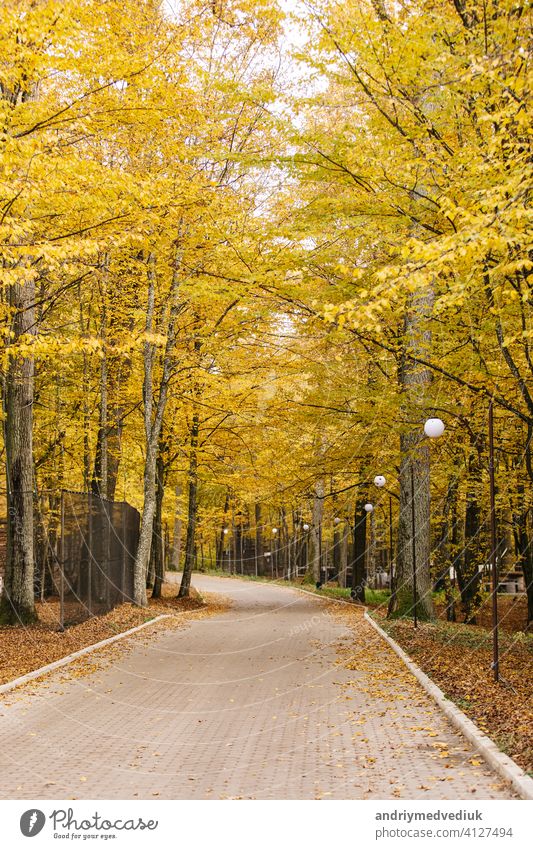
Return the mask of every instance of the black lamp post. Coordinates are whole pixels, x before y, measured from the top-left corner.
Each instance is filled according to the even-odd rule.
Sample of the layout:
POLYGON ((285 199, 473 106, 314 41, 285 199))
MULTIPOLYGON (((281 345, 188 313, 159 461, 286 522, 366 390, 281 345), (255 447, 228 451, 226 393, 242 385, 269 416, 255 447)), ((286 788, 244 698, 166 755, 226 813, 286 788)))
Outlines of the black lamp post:
POLYGON ((498 613, 497 597, 499 578, 498 573, 497 550, 495 493, 494 430, 493 402, 492 398, 489 403, 488 423, 489 437, 489 468, 490 490, 490 516, 491 538, 491 567, 492 606, 493 668, 494 680, 499 683, 499 654, 498 613))

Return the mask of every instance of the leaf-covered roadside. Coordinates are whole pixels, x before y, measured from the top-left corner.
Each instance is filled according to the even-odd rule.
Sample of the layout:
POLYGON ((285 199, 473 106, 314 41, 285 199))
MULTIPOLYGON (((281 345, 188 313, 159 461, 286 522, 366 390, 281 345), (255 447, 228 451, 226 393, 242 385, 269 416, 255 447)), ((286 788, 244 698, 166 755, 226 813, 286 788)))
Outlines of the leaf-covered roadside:
POLYGON ((503 750, 527 772, 533 772, 533 636, 517 633, 500 633, 501 671, 502 681, 499 685, 494 682, 491 670, 492 652, 490 631, 484 628, 443 622, 423 623, 415 631, 412 622, 400 620, 392 621, 385 619, 383 613, 375 611, 373 615, 383 629, 390 634, 428 676, 503 750))
MULTIPOLYGON (((0 626, 0 683, 8 682, 81 649, 141 624, 162 614, 190 612, 195 618, 219 612, 227 607, 225 600, 215 594, 205 593, 202 597, 194 592, 190 598, 176 599, 176 587, 164 585, 162 600, 150 600, 148 609, 136 607, 132 604, 123 604, 103 616, 93 617, 82 623, 68 628, 63 632, 58 631, 59 603, 54 600, 37 604, 38 621, 32 626, 0 626)), ((191 617, 180 617, 162 620, 161 627, 183 627, 191 617)), ((154 624, 153 629, 157 629, 158 624, 154 624)))

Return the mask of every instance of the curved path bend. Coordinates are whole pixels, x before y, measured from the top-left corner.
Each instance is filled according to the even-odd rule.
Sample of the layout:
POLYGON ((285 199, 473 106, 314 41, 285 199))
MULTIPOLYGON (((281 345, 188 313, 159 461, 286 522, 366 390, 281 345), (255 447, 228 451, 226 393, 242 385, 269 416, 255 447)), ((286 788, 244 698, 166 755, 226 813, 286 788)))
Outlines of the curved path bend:
POLYGON ((148 640, 130 639, 128 652, 111 652, 107 663, 80 677, 64 669, 0 699, 0 797, 40 799, 209 798, 307 799, 322 798, 484 799, 512 798, 512 793, 453 728, 378 634, 354 610, 347 611, 285 587, 196 575, 193 582, 198 589, 218 592, 232 599, 232 607, 225 613, 191 622, 182 630, 159 630, 148 640))

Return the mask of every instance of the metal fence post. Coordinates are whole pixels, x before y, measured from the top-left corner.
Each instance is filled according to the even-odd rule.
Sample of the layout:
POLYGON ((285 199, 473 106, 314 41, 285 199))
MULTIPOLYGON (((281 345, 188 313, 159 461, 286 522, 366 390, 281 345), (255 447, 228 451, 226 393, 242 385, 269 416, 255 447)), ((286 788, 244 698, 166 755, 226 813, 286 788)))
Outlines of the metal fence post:
POLYGON ((122 524, 121 545, 122 545, 121 572, 121 584, 120 589, 121 597, 121 601, 124 601, 126 580, 126 507, 123 503, 121 507, 122 524))

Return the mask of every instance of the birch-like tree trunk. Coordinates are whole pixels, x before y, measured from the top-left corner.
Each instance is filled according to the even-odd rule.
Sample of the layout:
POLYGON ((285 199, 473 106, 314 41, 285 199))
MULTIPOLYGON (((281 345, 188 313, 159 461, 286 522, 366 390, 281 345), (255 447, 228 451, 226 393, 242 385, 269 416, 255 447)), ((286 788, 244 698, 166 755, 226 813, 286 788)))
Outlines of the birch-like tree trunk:
POLYGON ((161 598, 162 594, 162 588, 164 581, 164 553, 163 532, 162 513, 164 494, 165 464, 163 459, 164 445, 160 445, 157 461, 156 488, 156 507, 154 519, 151 559, 151 564, 153 571, 153 583, 152 598, 161 598))
MULTIPOLYGON (((10 355, 6 374, 4 399, 7 506, 7 556, 2 619, 9 622, 30 622, 35 618, 34 595, 34 532, 33 509, 33 411, 34 389, 34 361, 32 353, 20 354, 16 353, 10 355)), ((9 290, 9 303, 13 313, 12 326, 12 339, 14 346, 24 336, 29 339, 35 334, 35 284, 29 271, 27 281, 12 285, 9 290)))
MULTIPOLYGON (((167 330, 167 337, 162 360, 157 400, 154 397, 154 382, 155 346, 148 337, 144 346, 144 373, 143 390, 145 446, 145 460, 143 482, 143 503, 140 536, 134 566, 134 602, 140 606, 147 606, 146 581, 152 541, 153 525, 156 507, 156 470, 159 441, 168 392, 168 386, 171 375, 177 328, 177 319, 181 310, 179 299, 179 267, 176 259, 168 301, 170 305, 167 330)), ((154 315, 155 306, 156 272, 155 256, 151 253, 148 258, 147 272, 148 284, 148 294, 146 324, 145 328, 147 336, 153 332, 155 321, 154 315)))

